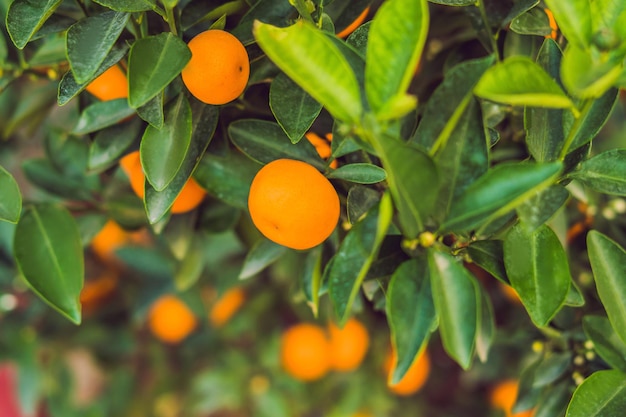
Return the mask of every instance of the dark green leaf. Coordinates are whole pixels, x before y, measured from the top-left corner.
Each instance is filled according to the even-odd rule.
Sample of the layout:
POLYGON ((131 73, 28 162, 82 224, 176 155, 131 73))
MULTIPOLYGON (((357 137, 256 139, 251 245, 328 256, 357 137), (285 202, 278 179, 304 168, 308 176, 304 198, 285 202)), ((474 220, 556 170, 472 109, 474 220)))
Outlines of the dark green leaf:
POLYGON ((84 83, 90 80, 101 66, 126 25, 130 15, 122 12, 109 11, 84 18, 72 25, 67 32, 67 55, 76 83, 84 83))
POLYGON ((504 261, 503 241, 499 240, 479 240, 471 243, 467 249, 472 261, 499 280, 506 284, 509 284, 509 280, 507 276, 504 261))
POLYGON ((88 169, 94 172, 100 172, 114 165, 117 161, 134 142, 138 136, 141 125, 136 119, 131 122, 119 124, 100 131, 96 135, 89 149, 88 169))
POLYGON ((558 384, 543 391, 534 412, 533 417, 560 417, 564 416, 571 397, 571 391, 569 382, 567 381, 558 384))
POLYGON ((307 93, 303 90, 293 81, 282 72, 272 81, 270 89, 270 107, 276 119, 287 135, 292 143, 297 143, 309 129, 314 121, 320 113, 322 106, 307 93))
POLYGON ((61 3, 61 0, 14 0, 10 5, 7 12, 6 21, 6 27, 10 37, 17 48, 23 49, 37 31, 54 12, 61 3))
POLYGON ((26 159, 22 165, 22 169, 30 182, 48 192, 52 194, 72 200, 84 200, 88 201, 93 199, 90 189, 94 183, 97 185, 97 177, 73 177, 65 175, 54 166, 49 159, 45 158, 26 159))
POLYGON ((163 105, 164 95, 163 93, 159 93, 145 104, 141 106, 136 109, 138 114, 140 118, 147 122, 153 127, 159 130, 163 128, 164 122, 164 112, 163 105))
POLYGON ((531 35, 546 36, 551 35, 552 29, 547 14, 539 7, 535 7, 513 19, 509 28, 519 34, 531 35))
POLYGON ((577 170, 571 173, 572 176, 591 188, 599 192, 614 195, 626 196, 626 149, 613 149, 602 153, 582 162, 577 170))
POLYGON ((22 206, 22 196, 18 185, 12 175, 1 166, 0 167, 0 220, 13 223, 17 223, 20 217, 22 206))
POLYGON ((476 1, 472 0, 429 0, 429 2, 437 4, 440 4, 450 6, 467 6, 474 5, 476 1))
POLYGON ((34 291, 45 301, 75 324, 81 324, 81 309, 79 297, 83 285, 84 273, 83 251, 77 225, 68 211, 61 207, 53 205, 38 205, 27 208, 18 223, 14 241, 14 251, 16 260, 24 277, 34 291))
POLYGON ((257 42, 270 59, 304 90, 327 109, 335 118, 347 122, 358 122, 363 111, 359 86, 355 75, 349 63, 334 42, 321 31, 304 20, 300 20, 292 26, 282 29, 267 24, 257 23, 254 31, 257 42))
POLYGON ((395 118, 407 99, 406 93, 422 53, 428 31, 429 21, 428 5, 426 0, 413 1, 409 0, 391 0, 384 3, 378 10, 370 26, 366 54, 365 89, 369 105, 379 119, 395 118))
POLYGON ((567 256, 557 236, 548 226, 544 225, 532 232, 528 232, 524 226, 519 223, 508 232, 504 242, 504 258, 507 275, 534 323, 538 326, 545 326, 563 306, 570 288, 571 278, 567 256))
POLYGON ((621 416, 626 408, 626 374, 616 370, 604 370, 595 372, 590 376, 577 388, 572 397, 566 413, 566 417, 614 417, 621 416))
POLYGON ((348 192, 347 201, 347 209, 348 221, 352 224, 354 224, 380 200, 380 193, 368 187, 360 186, 352 186, 348 192))
POLYGON ((561 353, 546 353, 534 373, 533 387, 543 387, 551 385, 563 376, 568 370, 572 364, 572 352, 565 352, 561 353))
POLYGON ((549 220, 565 203, 570 195, 567 189, 560 185, 555 185, 540 191, 536 194, 527 199, 527 200, 517 207, 517 212, 523 224, 530 231, 534 230, 549 220))
POLYGON ((388 286, 386 298, 386 314, 391 333, 391 338, 398 360, 392 375, 391 383, 395 384, 399 382, 407 371, 420 350, 426 343, 436 324, 436 315, 432 297, 427 258, 422 255, 421 257, 404 262, 395 271, 388 286))
POLYGON ((609 320, 603 316, 587 315, 583 317, 583 328, 587 337, 593 344, 594 351, 608 364, 614 368, 626 373, 626 343, 622 341, 613 328, 609 320))
MULTIPOLYGON (((584 119, 579 123, 579 127, 574 134, 570 148, 570 152, 576 150, 594 139, 608 120, 617 102, 619 90, 616 88, 612 88, 599 98, 593 101, 588 112, 580 116, 584 119)), ((572 112, 564 112, 563 115, 562 125, 565 132, 569 132, 575 120, 572 112)))
POLYGON ((277 159, 285 158, 301 160, 310 164, 319 169, 324 169, 326 164, 319 156, 313 145, 306 140, 295 143, 291 143, 288 137, 278 124, 271 122, 261 120, 249 119, 241 119, 231 123, 228 127, 228 133, 234 145, 247 155, 254 160, 265 164, 277 159))
POLYGON ((495 166, 471 185, 465 191, 457 200, 453 201, 449 215, 442 227, 445 230, 468 231, 486 221, 494 219, 504 215, 525 201, 525 200, 553 183, 560 171, 562 166, 558 161, 553 163, 505 163, 495 166))
POLYGON ((376 165, 365 163, 351 163, 353 164, 344 165, 328 173, 328 178, 340 179, 356 183, 367 184, 374 184, 386 180, 386 171, 376 165))
POLYGON ((284 246, 275 243, 267 239, 263 238, 257 241, 247 254, 239 275, 239 279, 247 279, 252 277, 280 258, 287 250, 284 246))
POLYGON ((81 114, 77 123, 72 132, 73 134, 80 135, 97 131, 116 124, 136 113, 134 109, 128 106, 127 100, 122 98, 113 100, 93 103, 86 108, 81 114))
POLYGON ((288 2, 277 2, 274 0, 260 0, 255 2, 241 19, 238 25, 233 29, 232 33, 237 37, 245 44, 249 44, 254 42, 253 30, 254 22, 257 21, 282 27, 287 26, 289 21, 289 17, 293 14, 294 10, 293 6, 288 2))
POLYGON ((129 103, 131 107, 136 108, 145 104, 165 88, 184 68, 191 57, 191 52, 185 43, 179 38, 169 32, 164 32, 160 34, 140 39, 131 46, 128 63, 129 103))
POLYGON ((154 0, 95 0, 95 2, 112 10, 123 12, 138 12, 158 9, 154 0))
POLYGON ((428 258, 434 303, 439 322, 439 330, 445 351, 464 369, 469 369, 476 347, 476 338, 478 330, 480 311, 480 291, 477 283, 471 274, 457 259, 446 253, 431 248, 428 253, 428 258))
POLYGON ((599 232, 592 230, 587 234, 587 243, 589 258, 593 272, 597 290, 603 305, 613 328, 625 344, 626 342, 626 282, 624 279, 626 272, 626 252, 614 241, 599 232))

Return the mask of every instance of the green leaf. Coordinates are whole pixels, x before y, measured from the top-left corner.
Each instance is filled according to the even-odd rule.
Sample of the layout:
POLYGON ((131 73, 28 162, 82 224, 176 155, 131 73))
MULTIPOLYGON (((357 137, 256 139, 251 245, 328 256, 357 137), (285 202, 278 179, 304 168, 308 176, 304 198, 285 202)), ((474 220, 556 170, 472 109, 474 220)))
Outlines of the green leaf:
POLYGON ((231 33, 241 40, 245 44, 250 44, 254 42, 255 38, 253 35, 255 21, 260 21, 264 23, 282 27, 287 26, 292 20, 294 9, 290 2, 277 2, 274 0, 257 0, 249 9, 236 26, 231 33))
POLYGON ((341 327, 350 316, 352 306, 359 292, 362 283, 370 267, 377 255, 391 221, 393 213, 389 194, 384 194, 378 206, 368 212, 369 213, 352 227, 340 245, 328 273, 328 277, 330 298, 341 327))
POLYGON ((494 340, 496 331, 496 327, 493 306, 487 292, 481 287, 479 283, 475 283, 480 293, 480 309, 479 322, 476 337, 476 354, 483 363, 487 362, 490 350, 494 340))
POLYGON ((284 158, 301 160, 310 164, 321 170, 325 169, 326 163, 322 160, 312 144, 307 140, 301 141, 297 143, 292 143, 284 131, 278 124, 272 122, 254 119, 240 119, 231 123, 228 127, 228 133, 231 140, 236 147, 252 159, 261 163, 266 164, 274 160, 284 158))
POLYGON ((12 175, 1 166, 0 167, 0 220, 13 223, 17 223, 20 217, 22 206, 22 198, 19 187, 12 175))
POLYGON ((613 328, 609 320, 603 316, 587 315, 583 317, 583 328, 587 337, 593 344, 594 351, 608 364, 612 367, 626 373, 626 343, 622 341, 613 328))
POLYGON ((613 417, 620 416, 626 408, 626 374, 616 370, 605 370, 595 372, 584 381, 575 391, 566 412, 566 417, 613 417))
POLYGON ((515 32, 520 34, 531 35, 546 36, 550 35, 552 31, 547 14, 539 7, 535 7, 513 19, 510 25, 510 29, 515 32))
POLYGON ((287 251, 286 247, 277 244, 265 238, 260 238, 254 245, 247 254, 239 275, 239 279, 247 279, 252 277, 270 265, 277 260, 287 251))
POLYGON ((137 119, 129 123, 122 123, 102 130, 97 133, 89 148, 88 169, 94 172, 101 172, 117 163, 118 160, 130 146, 134 143, 138 136, 141 125, 137 119))
POLYGON ((433 210, 438 191, 439 176, 433 160, 425 153, 416 147, 392 137, 387 136, 373 139, 373 144, 387 174, 387 180, 394 203, 398 211, 400 224, 404 235, 409 238, 415 238, 423 229, 424 221, 433 210))
POLYGON ((552 77, 540 66, 529 58, 524 56, 512 56, 490 68, 486 71, 474 89, 474 93, 479 97, 493 101, 518 106, 530 106, 556 108, 573 108, 574 106, 572 102, 552 77))
POLYGON ((531 232, 527 231, 525 226, 519 223, 508 232, 504 242, 504 260, 507 274, 513 287, 517 292, 531 319, 538 326, 545 326, 562 307, 567 297, 572 279, 570 274, 567 256, 557 236, 548 226, 544 225, 531 232))
POLYGON ((188 47, 181 39, 169 32, 164 32, 160 34, 140 39, 133 43, 130 50, 128 63, 129 103, 131 107, 136 108, 145 104, 164 89, 184 68, 191 57, 191 53, 188 47))
POLYGON ((174 283, 177 290, 182 292, 191 288, 201 277, 206 261, 205 257, 204 244, 205 244, 203 235, 194 234, 192 237, 189 248, 185 252, 174 276, 174 283))
POLYGON ((288 28, 280 28, 259 22, 255 23, 254 34, 259 45, 271 60, 304 90, 327 109, 333 117, 346 122, 355 123, 359 120, 363 111, 359 86, 355 75, 347 60, 336 45, 322 32, 303 19, 288 28))
POLYGON ((494 167, 467 188, 463 194, 453 203, 449 214, 441 229, 446 230, 467 231, 472 229, 484 222, 495 219, 511 211, 530 197, 553 183, 561 170, 562 165, 558 162, 551 163, 503 163, 494 167))
POLYGON ((480 312, 480 290, 474 278, 466 268, 451 255, 431 248, 428 252, 428 259, 434 304, 439 321, 439 330, 445 351, 464 369, 469 369, 475 351, 480 312))
POLYGON ((534 411, 533 417, 547 417, 564 416, 571 397, 571 391, 569 381, 563 381, 553 386, 549 387, 542 392, 540 399, 535 408, 534 411))
POLYGON ((470 102, 468 98, 472 95, 474 87, 484 73, 494 63, 494 55, 483 58, 462 62, 446 72, 444 80, 439 84, 426 104, 422 118, 415 133, 410 141, 430 149, 437 143, 446 143, 452 135, 456 125, 464 114, 465 108, 470 102))
POLYGON ((386 174, 385 170, 375 165, 367 163, 351 163, 353 164, 344 165, 329 172, 328 178, 340 179, 356 183, 367 184, 374 184, 386 180, 386 174))
POLYGON ((122 98, 108 101, 95 102, 84 109, 79 118, 72 132, 73 134, 80 135, 94 132, 116 124, 129 117, 135 114, 135 110, 129 106, 126 99, 122 98))
POLYGON ((614 241, 599 232, 592 230, 587 234, 587 245, 589 258, 591 265, 598 294, 607 314, 613 328, 622 340, 626 343, 626 282, 623 278, 626 273, 626 251, 622 248, 614 241))
MULTIPOLYGON (((618 100, 619 92, 618 88, 611 88, 603 95, 592 103, 589 111, 581 115, 582 119, 579 123, 578 129, 574 134, 570 148, 571 152, 583 146, 593 140, 598 134, 608 120, 614 109, 618 100)), ((562 124, 564 132, 569 132, 575 121, 574 115, 570 112, 564 112, 563 117, 562 124)))
POLYGON ((388 113, 390 109, 396 107, 398 102, 404 99, 408 88, 424 46, 427 35, 429 23, 428 5, 426 0, 388 0, 378 10, 370 26, 366 53, 365 86, 368 102, 375 114, 379 116, 388 113))
POLYGON ((23 49, 37 31, 54 12, 61 3, 61 0, 14 0, 10 5, 7 12, 6 21, 6 28, 11 39, 18 49, 23 49))
POLYGON ((67 48, 67 56, 76 82, 85 83, 93 77, 108 55, 129 20, 129 13, 109 11, 84 18, 72 25, 67 32, 66 42, 67 48))
POLYGON ((139 12, 151 10, 156 10, 157 6, 154 0, 93 0, 97 3, 112 10, 131 13, 132 12, 139 12))
POLYGON ((545 3, 552 12, 560 30, 571 44, 575 44, 581 48, 586 48, 590 43, 592 35, 591 12, 590 0, 572 0, 568 1, 556 0, 546 0, 545 3))
POLYGON ((45 301, 75 324, 81 324, 81 309, 79 297, 83 284, 84 272, 83 250, 81 244, 78 228, 70 213, 65 209, 59 206, 45 204, 27 207, 17 225, 14 241, 14 248, 15 258, 24 277, 34 291, 45 301))
POLYGON ((450 6, 466 6, 475 5, 475 0, 427 0, 431 3, 440 4, 450 6))
POLYGON ((164 122, 164 111, 163 106, 164 96, 163 91, 154 97, 145 104, 137 108, 137 113, 140 118, 148 123, 153 127, 159 130, 163 128, 164 122))
POLYGON ((428 262, 425 256, 403 262, 395 271, 387 288, 386 301, 386 314, 391 334, 392 343, 398 359, 395 369, 393 370, 391 383, 396 384, 402 379, 420 350, 427 342, 428 338, 435 327, 437 319, 433 302, 428 267, 428 262))
POLYGON ((516 208, 517 212, 523 224, 529 231, 533 231, 546 222, 563 206, 570 196, 569 191, 564 187, 557 184, 540 191, 529 198, 516 208))
POLYGON ((346 203, 348 220, 350 224, 354 224, 376 204, 380 199, 380 193, 368 187, 360 186, 352 186, 349 190, 346 203))
POLYGON ((595 156, 582 162, 577 170, 572 172, 570 175, 596 191, 612 195, 626 196, 626 149, 611 149, 595 156))
POLYGON ((288 77, 284 73, 280 73, 272 82, 270 88, 270 107, 277 121, 290 139, 292 143, 297 143, 309 129, 321 111, 322 105, 320 104, 288 77))
POLYGON ((202 156, 205 152, 213 137, 218 123, 219 111, 216 106, 207 106, 197 101, 193 101, 191 111, 191 136, 188 147, 181 156, 181 164, 179 169, 165 189, 161 191, 156 191, 148 182, 145 186, 145 203, 148 219, 151 224, 158 222, 168 211, 196 168, 202 156))
POLYGON ((50 159, 44 158, 34 158, 25 160, 22 164, 22 169, 29 181, 33 184, 54 195, 62 197, 69 200, 80 200, 91 201, 93 197, 90 189, 98 177, 76 176, 69 176, 60 171, 51 163, 50 159))
POLYGON ((618 80, 624 68, 623 64, 624 54, 610 53, 599 58, 594 54, 573 44, 569 44, 564 53, 561 69, 561 77, 564 85, 569 92, 576 97, 585 98, 599 98, 609 90, 618 80))
POLYGON ((474 262, 486 271, 505 284, 510 284, 505 268, 504 261, 503 240, 481 240, 470 243, 467 249, 471 259, 474 262))

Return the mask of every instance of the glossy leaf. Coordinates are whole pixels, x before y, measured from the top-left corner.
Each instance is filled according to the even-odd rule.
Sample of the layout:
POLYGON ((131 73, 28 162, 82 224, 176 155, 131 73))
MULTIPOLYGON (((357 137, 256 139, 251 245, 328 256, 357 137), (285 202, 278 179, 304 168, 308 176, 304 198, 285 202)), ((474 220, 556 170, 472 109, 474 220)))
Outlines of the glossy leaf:
POLYGON ((137 139, 141 125, 137 120, 132 122, 116 125, 106 129, 101 130, 95 135, 94 139, 89 148, 88 169, 95 172, 99 172, 108 168, 115 164, 123 154, 133 143, 137 139))
POLYGON ((160 130, 164 124, 164 111, 163 106, 164 96, 163 92, 158 94, 147 102, 147 103, 137 108, 137 113, 139 117, 148 123, 153 127, 160 130))
POLYGON ((157 8, 156 4, 154 0, 95 0, 95 2, 112 10, 123 12, 139 12, 151 10, 155 10, 157 8))
POLYGON ((130 50, 128 63, 129 103, 131 107, 136 108, 145 104, 165 88, 184 68, 191 57, 191 52, 185 43, 179 38, 169 32, 164 32, 160 34, 140 39, 134 42, 130 50))
POLYGON ((601 370, 593 373, 575 390, 566 413, 566 417, 613 417, 621 415, 626 407, 626 374, 616 370, 601 370))
POLYGON ((470 243, 467 249, 471 259, 474 262, 486 271, 505 284, 509 284, 509 280, 507 276, 504 261, 503 240, 480 240, 470 243))
POLYGON ((566 202, 570 195, 568 190, 564 187, 557 184, 540 191, 526 200, 520 205, 516 209, 524 227, 531 231, 539 227, 550 219, 566 202))
POLYGON ((428 253, 428 260, 434 303, 439 322, 439 330, 445 351, 465 370, 470 367, 476 346, 476 338, 478 330, 480 310, 480 295, 478 285, 470 272, 465 269, 459 261, 450 255, 432 248, 428 253))
POLYGON ((284 73, 280 73, 272 82, 270 88, 270 107, 277 121, 290 139, 292 143, 297 143, 309 129, 321 111, 322 105, 320 104, 288 77, 284 73))
POLYGON ((527 231, 523 225, 519 223, 508 232, 504 242, 504 259, 507 275, 513 287, 517 292, 531 319, 538 326, 546 326, 563 305, 569 292, 571 277, 567 256, 557 236, 548 226, 544 225, 531 232, 527 231))
POLYGON ((129 107, 126 99, 116 99, 111 101, 96 102, 86 107, 80 116, 72 132, 73 134, 80 135, 95 132, 118 123, 134 114, 135 110, 129 107))
POLYGON ((386 171, 376 165, 365 163, 351 163, 353 164, 344 165, 329 172, 328 178, 340 179, 356 183, 367 184, 374 184, 386 180, 386 171))
POLYGON ((13 176, 0 165, 0 220, 13 223, 17 223, 21 215, 22 203, 22 198, 20 189, 13 176))
POLYGON ((436 325, 437 319, 432 297, 427 258, 423 256, 401 263, 394 273, 387 289, 386 300, 386 314, 390 329, 393 348, 397 355, 398 360, 392 374, 391 384, 395 384, 400 381, 407 371, 418 353, 427 342, 428 338, 436 325))
POLYGON ((24 277, 32 289, 45 301, 75 324, 81 324, 81 308, 79 300, 79 295, 83 285, 84 273, 83 251, 77 225, 68 211, 60 206, 46 204, 28 207, 24 212, 17 226, 14 241, 14 248, 15 258, 24 277))
POLYGON ((424 46, 428 30, 429 22, 428 5, 426 0, 388 0, 378 9, 369 29, 368 42, 366 52, 365 89, 369 105, 375 114, 380 118, 385 119, 388 114, 394 115, 393 109, 398 107, 406 98, 406 93, 424 46), (397 16, 404 16, 400 20, 397 16))
POLYGON ((19 49, 23 49, 37 31, 54 12, 61 3, 61 0, 14 0, 9 6, 6 17, 6 28, 10 37, 14 44, 19 49))
POLYGON ((303 19, 288 28, 280 28, 259 22, 255 24, 254 35, 259 45, 271 60, 305 91, 321 104, 336 118, 345 122, 357 122, 363 112, 359 87, 356 77, 349 63, 336 45, 322 32, 303 19))
POLYGON ((140 152, 142 166, 148 181, 156 191, 163 191, 172 181, 180 169, 190 146, 192 134, 191 108, 188 101, 184 95, 180 94, 177 99, 171 102, 165 112, 165 120, 164 127, 158 130, 151 126, 147 127, 142 138, 140 152))
POLYGON ((268 121, 249 119, 241 119, 231 123, 228 127, 228 133, 230 138, 234 145, 251 158, 256 161, 265 164, 277 159, 285 158, 301 160, 315 166, 319 169, 324 169, 326 164, 319 156, 312 144, 306 140, 296 143, 292 143, 284 131, 278 124, 268 121))
POLYGON ((586 315, 583 319, 583 329, 588 339, 593 342, 594 350, 604 361, 612 367, 626 373, 626 343, 622 341, 613 328, 609 320, 605 316, 586 315))
POLYGON ((518 106, 531 106, 555 108, 573 108, 573 103, 549 74, 536 63, 526 56, 512 56, 490 68, 486 71, 474 89, 474 93, 479 97, 493 101, 518 106))
POLYGON ((552 163, 504 163, 494 167, 467 188, 461 196, 453 202, 448 217, 442 226, 443 230, 469 231, 487 220, 492 220, 503 215, 518 206, 531 196, 553 183, 561 169, 561 163, 556 162, 552 163))
POLYGON ((535 7, 518 16, 511 21, 510 28, 513 31, 517 33, 529 35, 548 36, 550 35, 552 31, 547 14, 539 7, 535 7))
POLYGON ((122 12, 109 11, 87 17, 78 21, 69 28, 66 35, 67 55, 76 83, 85 83, 93 77, 108 55, 127 23, 130 15, 122 12))
POLYGON ((368 187, 360 186, 357 185, 350 188, 348 192, 347 200, 346 204, 347 208, 348 221, 352 224, 356 223, 362 216, 380 200, 380 193, 368 187))
MULTIPOLYGON (((612 88, 599 98, 593 101, 588 112, 581 115, 582 119, 577 130, 574 134, 570 148, 570 152, 575 150, 583 146, 593 140, 598 134, 608 120, 614 109, 618 99, 619 90, 616 88, 612 88)), ((570 112, 564 112, 563 117, 562 125, 565 132, 569 132, 575 120, 574 115, 570 112)))
POLYGON ((329 291, 332 304, 336 315, 339 319, 340 327, 344 324, 350 316, 352 306, 360 290, 363 281, 371 265, 376 257, 391 221, 393 213, 389 194, 384 194, 379 205, 370 210, 365 217, 358 221, 350 230, 340 245, 328 273, 329 291))
POLYGON ((592 230, 587 234, 587 246, 590 261, 598 294, 607 314, 613 328, 620 338, 626 343, 626 282, 623 278, 626 273, 626 251, 615 242, 598 231, 592 230))
POLYGON ((265 238, 260 238, 247 254, 239 275, 239 279, 247 279, 252 277, 263 270, 281 257, 287 250, 284 246, 275 243, 265 238))
POLYGON ((611 149, 582 162, 577 170, 571 173, 572 176, 598 192, 614 195, 626 196, 626 149, 611 149))

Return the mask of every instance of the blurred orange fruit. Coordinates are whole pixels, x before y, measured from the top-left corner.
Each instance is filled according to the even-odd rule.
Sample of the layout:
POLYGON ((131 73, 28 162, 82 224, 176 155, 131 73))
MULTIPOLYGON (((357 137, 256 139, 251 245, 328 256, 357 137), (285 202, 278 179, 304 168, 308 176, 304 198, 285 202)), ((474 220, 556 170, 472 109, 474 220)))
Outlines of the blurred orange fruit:
POLYGON ((113 220, 109 219, 102 228, 91 241, 91 247, 94 253, 101 259, 105 261, 110 262, 115 260, 115 251, 120 247, 128 243, 129 241, 129 234, 113 220))
MULTIPOLYGON (((330 158, 332 154, 332 150, 330 144, 332 140, 332 133, 329 133, 323 138, 316 134, 312 132, 306 132, 305 137, 315 148, 317 152, 322 159, 326 160, 330 158)), ((337 160, 333 160, 329 165, 333 169, 337 168, 338 164, 337 160)))
POLYGON ((392 371, 395 367, 397 362, 396 350, 390 349, 388 353, 384 364, 386 372, 388 376, 388 387, 390 391, 399 396, 408 396, 412 395, 420 390, 426 382, 430 372, 430 359, 427 350, 423 349, 416 357, 411 365, 401 380, 395 385, 391 385, 392 371))
POLYGON ((370 7, 368 5, 356 19, 345 28, 338 33, 337 34, 338 37, 343 38, 347 37, 363 23, 370 11, 370 7))
POLYGON ((510 301, 516 304, 521 304, 521 300, 516 290, 510 285, 505 284, 499 281, 498 281, 500 289, 505 297, 506 298, 510 301))
POLYGON ((157 299, 151 307, 148 316, 148 327, 155 337, 166 343, 175 344, 180 342, 188 336, 195 328, 197 324, 197 319, 191 310, 184 302, 174 295, 164 295, 157 299))
POLYGON ((324 329, 318 325, 306 323, 302 323, 292 326, 281 335, 280 356, 281 364, 286 373, 298 380, 307 382, 317 380, 326 375, 330 369, 329 350, 330 346, 324 329))
POLYGON ((113 65, 86 86, 86 91, 87 91, 102 101, 106 101, 128 97, 128 84, 126 76, 122 70, 118 65, 113 65))
POLYGON ((235 99, 242 94, 247 84, 250 70, 248 54, 242 43, 231 33, 221 30, 212 29, 202 32, 189 41, 188 46, 192 54, 191 58, 181 73, 183 82, 192 95, 206 104, 219 105, 227 103, 235 99))
POLYGON ((369 348, 370 340, 369 334, 367 329, 361 322, 354 318, 350 318, 346 323, 342 329, 331 322, 328 326, 330 341, 330 358, 331 368, 338 371, 348 372, 357 369, 360 365, 365 357, 369 348))
POLYGON ((308 249, 318 245, 330 236, 338 223, 340 212, 340 205, 337 193, 329 180, 310 164, 301 161, 289 159, 279 159, 269 163, 259 170, 251 184, 248 200, 248 207, 253 223, 264 236, 276 243, 294 249, 308 249))
POLYGON ((508 379, 499 382, 492 388, 489 398, 489 402, 493 408, 504 411, 507 417, 530 417, 534 414, 534 410, 528 410, 516 413, 514 414, 512 410, 517 398, 519 385, 517 381, 512 379, 508 379))
POLYGON ((97 309, 107 298, 113 294, 117 286, 119 277, 117 271, 110 267, 106 267, 98 276, 92 279, 86 279, 80 294, 80 301, 82 308, 82 312, 85 314, 89 314, 97 309))
POLYGON ((209 322, 215 327, 220 327, 230 320, 231 317, 238 311, 245 301, 246 295, 244 290, 240 287, 233 287, 228 290, 222 295, 216 301, 212 306, 209 313, 209 322))
MULTIPOLYGON (((206 191, 192 178, 189 179, 176 198, 171 208, 171 212, 174 214, 184 213, 190 211, 199 206, 206 196, 206 191)), ((135 151, 126 155, 120 159, 120 165, 122 169, 126 174, 129 179, 131 187, 137 196, 142 199, 144 198, 144 192, 145 175, 142 168, 139 151, 135 151)))

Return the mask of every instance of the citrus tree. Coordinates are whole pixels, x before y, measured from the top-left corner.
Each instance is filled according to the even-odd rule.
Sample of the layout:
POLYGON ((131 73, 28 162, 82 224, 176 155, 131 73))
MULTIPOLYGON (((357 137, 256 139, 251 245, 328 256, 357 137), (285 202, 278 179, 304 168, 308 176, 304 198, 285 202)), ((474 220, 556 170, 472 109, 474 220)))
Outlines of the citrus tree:
POLYGON ((26 415, 78 416, 139 415, 174 416, 406 415, 409 406, 419 415, 619 416, 626 407, 626 239, 622 218, 626 207, 626 153, 620 88, 626 88, 626 3, 607 0, 255 0, 67 0, 0 0, 3 21, 0 39, 0 355, 0 376, 26 415), (97 377, 87 378, 79 369, 94 369, 97 377))

